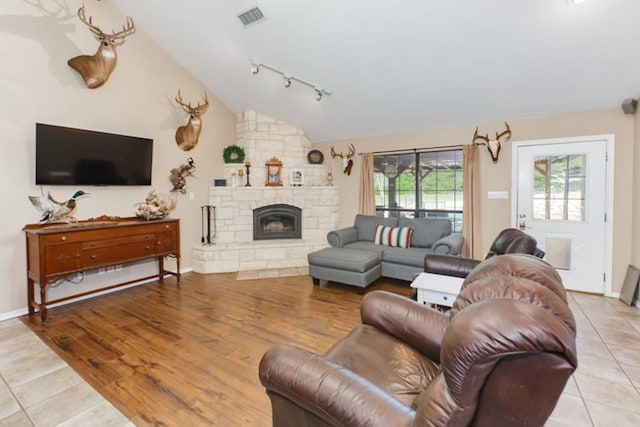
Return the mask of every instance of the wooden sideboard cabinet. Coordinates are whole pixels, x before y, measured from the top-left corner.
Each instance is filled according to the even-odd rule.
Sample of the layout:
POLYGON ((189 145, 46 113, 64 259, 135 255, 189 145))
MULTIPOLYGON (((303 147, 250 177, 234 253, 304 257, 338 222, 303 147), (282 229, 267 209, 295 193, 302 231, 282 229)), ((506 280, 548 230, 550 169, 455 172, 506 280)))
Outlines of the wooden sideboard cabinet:
POLYGON ((32 224, 24 227, 26 236, 28 304, 29 314, 33 314, 39 308, 42 324, 46 322, 48 305, 153 278, 162 281, 165 275, 176 275, 178 286, 180 282, 180 233, 179 220, 170 218, 149 221, 132 217, 103 220, 92 220, 73 223, 32 224), (47 299, 47 287, 53 283, 84 271, 142 260, 156 258, 158 262, 158 273, 156 274, 49 301, 47 299), (176 258, 176 272, 165 270, 164 259, 167 255, 176 258), (34 283, 38 283, 40 290, 40 303, 35 300, 34 283))

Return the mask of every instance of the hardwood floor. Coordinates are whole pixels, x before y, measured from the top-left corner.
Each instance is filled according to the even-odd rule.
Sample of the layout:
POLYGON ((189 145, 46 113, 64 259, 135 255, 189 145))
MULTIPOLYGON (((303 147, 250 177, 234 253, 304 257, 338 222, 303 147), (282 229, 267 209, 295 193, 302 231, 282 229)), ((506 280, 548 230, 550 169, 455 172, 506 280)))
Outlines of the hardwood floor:
MULTIPOLYGON (((362 297, 355 288, 333 284, 316 287, 309 276, 237 281, 234 274, 204 275, 189 273, 183 275, 179 289, 173 279, 165 279, 164 283, 152 283, 50 310, 47 327, 40 326, 38 315, 24 317, 23 321, 88 382, 138 426, 153 425, 174 426, 193 425, 242 426, 271 426, 270 403, 258 378, 258 364, 265 351, 274 344, 284 342, 322 353, 360 322, 359 310, 362 297)), ((382 279, 366 290, 386 289, 405 295, 410 295, 409 283, 382 279)))

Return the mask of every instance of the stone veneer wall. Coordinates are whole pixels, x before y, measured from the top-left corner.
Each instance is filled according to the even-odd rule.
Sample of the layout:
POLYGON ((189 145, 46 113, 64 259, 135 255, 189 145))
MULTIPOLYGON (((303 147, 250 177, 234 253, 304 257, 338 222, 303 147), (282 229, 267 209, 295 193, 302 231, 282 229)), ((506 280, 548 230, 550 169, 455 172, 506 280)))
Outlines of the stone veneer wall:
MULTIPOLYGON (((245 149, 245 160, 251 161, 250 176, 250 182, 252 186, 264 186, 266 179, 266 170, 265 163, 274 157, 283 162, 282 173, 282 183, 288 186, 291 169, 301 169, 304 174, 305 185, 317 186, 326 184, 326 171, 327 157, 325 157, 325 163, 320 165, 312 165, 308 163, 307 154, 313 149, 311 142, 303 130, 254 111, 247 111, 236 114, 236 126, 237 140, 236 144, 245 149)), ((239 169, 245 169, 243 164, 225 164, 224 177, 227 181, 227 185, 232 185, 232 173, 236 173, 236 183, 244 186, 245 180, 240 183, 237 175, 239 169)))
POLYGON ((238 169, 245 169, 243 164, 226 164, 224 169, 227 187, 210 187, 209 203, 216 207, 216 230, 215 245, 193 247, 193 271, 200 273, 238 272, 238 279, 303 275, 308 273, 307 253, 328 246, 326 234, 339 225, 338 198, 338 188, 326 185, 326 164, 312 165, 308 163, 307 154, 312 149, 310 141, 302 130, 254 111, 237 113, 237 144, 245 149, 246 159, 251 162, 250 187, 245 186, 246 175, 239 182, 238 169), (253 209, 267 205, 281 203, 302 208, 302 238, 253 241, 253 209), (282 162, 282 187, 265 187, 266 171, 265 163, 274 157, 282 162), (296 187, 290 185, 288 176, 292 168, 302 170, 304 174, 304 185, 296 187))

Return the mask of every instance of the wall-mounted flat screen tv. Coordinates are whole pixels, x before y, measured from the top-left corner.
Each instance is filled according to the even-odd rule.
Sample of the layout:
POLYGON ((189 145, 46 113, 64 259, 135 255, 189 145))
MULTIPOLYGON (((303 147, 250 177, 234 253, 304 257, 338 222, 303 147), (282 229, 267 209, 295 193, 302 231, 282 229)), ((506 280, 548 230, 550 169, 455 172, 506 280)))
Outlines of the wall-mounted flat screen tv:
POLYGON ((36 123, 35 169, 37 185, 151 185, 153 146, 152 139, 36 123))

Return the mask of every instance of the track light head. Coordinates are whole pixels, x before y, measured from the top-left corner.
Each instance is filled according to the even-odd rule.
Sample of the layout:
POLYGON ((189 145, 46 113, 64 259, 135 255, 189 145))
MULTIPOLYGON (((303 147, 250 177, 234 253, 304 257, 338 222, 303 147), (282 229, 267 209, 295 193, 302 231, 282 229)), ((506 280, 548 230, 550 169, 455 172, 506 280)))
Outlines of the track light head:
POLYGON ((284 86, 285 88, 289 88, 290 87, 292 82, 292 78, 288 76, 284 75, 283 76, 284 82, 284 86))
POLYGON ((315 88, 316 94, 317 94, 316 99, 318 102, 322 99, 323 95, 323 90, 318 88, 315 88))
POLYGON ((258 74, 260 70, 260 65, 252 64, 252 66, 251 70, 252 74, 258 74))

